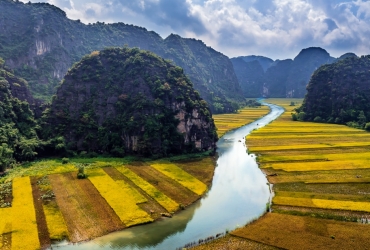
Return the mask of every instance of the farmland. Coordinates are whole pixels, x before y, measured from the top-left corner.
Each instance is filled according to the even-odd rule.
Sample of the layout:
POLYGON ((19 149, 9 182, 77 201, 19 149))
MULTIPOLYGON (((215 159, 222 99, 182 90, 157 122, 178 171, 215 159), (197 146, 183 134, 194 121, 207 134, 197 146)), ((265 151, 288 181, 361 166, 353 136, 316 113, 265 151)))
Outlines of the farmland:
POLYGON ((0 179, 0 249, 35 249, 46 248, 52 242, 66 239, 71 242, 77 242, 89 240, 106 234, 132 226, 151 222, 160 218, 162 214, 172 214, 198 200, 204 193, 212 178, 215 165, 214 157, 194 154, 193 158, 169 158, 162 162, 148 160, 144 161, 130 158, 93 158, 89 159, 77 158, 63 164, 61 160, 50 160, 35 162, 10 170, 8 174, 0 179), (77 167, 84 166, 87 179, 77 179, 77 167), (198 163, 200 167, 196 169, 198 163))
POLYGON ((239 245, 257 242, 263 246, 247 246, 243 249, 261 249, 272 247, 287 249, 367 249, 370 242, 368 236, 370 232, 370 225, 363 223, 365 218, 370 218, 370 166, 369 161, 370 133, 360 130, 341 125, 308 122, 292 121, 291 114, 293 109, 301 104, 302 100, 298 99, 267 99, 267 102, 282 106, 287 110, 282 116, 267 126, 252 132, 246 139, 246 143, 250 152, 256 154, 261 169, 267 175, 269 182, 274 184, 273 189, 275 193, 272 203, 272 213, 267 213, 261 218, 229 234, 225 240, 218 240, 200 247, 198 249, 240 249, 239 245), (292 101, 296 106, 290 106, 292 101))
POLYGON ((225 134, 228 131, 235 129, 252 122, 265 115, 269 113, 269 108, 266 106, 261 106, 257 107, 246 107, 238 111, 238 113, 232 114, 221 114, 213 115, 213 118, 217 129, 217 133, 219 137, 219 138, 225 134))

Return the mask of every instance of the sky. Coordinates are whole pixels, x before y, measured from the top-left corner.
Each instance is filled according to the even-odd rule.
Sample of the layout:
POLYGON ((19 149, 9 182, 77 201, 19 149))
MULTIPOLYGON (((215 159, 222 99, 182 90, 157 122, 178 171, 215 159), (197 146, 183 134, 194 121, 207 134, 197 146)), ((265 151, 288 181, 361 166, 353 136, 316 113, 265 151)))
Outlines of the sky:
POLYGON ((294 58, 303 48, 312 47, 321 47, 327 50, 332 56, 337 57, 347 52, 353 52, 360 56, 370 54, 370 0, 364 0, 254 0, 31 0, 31 2, 48 2, 64 10, 69 18, 75 20, 79 19, 85 23, 93 23, 98 21, 108 23, 120 22, 136 25, 154 31, 165 38, 172 33, 185 37, 203 40, 206 44, 230 57, 253 55, 261 55, 276 59, 294 58))

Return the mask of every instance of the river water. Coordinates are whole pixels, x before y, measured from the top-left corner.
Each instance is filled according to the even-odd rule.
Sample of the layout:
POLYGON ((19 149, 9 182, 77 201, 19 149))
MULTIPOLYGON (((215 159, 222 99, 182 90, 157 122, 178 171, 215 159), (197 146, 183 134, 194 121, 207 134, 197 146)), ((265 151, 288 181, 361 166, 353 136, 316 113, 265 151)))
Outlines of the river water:
POLYGON ((266 205, 269 201, 270 195, 269 186, 266 178, 257 165, 255 154, 247 154, 247 147, 244 143, 247 135, 255 129, 261 128, 277 118, 284 112, 284 108, 266 103, 270 108, 270 113, 257 121, 225 134, 217 144, 219 157, 217 163, 211 188, 204 197, 194 204, 177 214, 172 218, 167 218, 147 225, 137 226, 107 235, 88 242, 72 245, 53 245, 53 249, 161 249, 174 249, 179 248, 190 242, 195 241, 242 226, 263 214, 266 210, 266 205))

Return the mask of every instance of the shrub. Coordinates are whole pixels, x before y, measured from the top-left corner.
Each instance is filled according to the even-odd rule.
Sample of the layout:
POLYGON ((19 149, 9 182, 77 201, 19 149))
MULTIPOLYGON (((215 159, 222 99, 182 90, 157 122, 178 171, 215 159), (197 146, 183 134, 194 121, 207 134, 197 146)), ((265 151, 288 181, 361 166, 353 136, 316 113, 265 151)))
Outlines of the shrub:
POLYGON ((62 164, 67 164, 69 162, 69 158, 62 158, 62 164))
POLYGON ((293 100, 290 104, 290 106, 295 106, 295 102, 294 104, 293 100))
POLYGON ((365 130, 370 131, 370 122, 368 123, 366 123, 365 128, 365 130))
POLYGON ((322 120, 320 116, 316 116, 314 119, 314 122, 322 122, 322 120))
POLYGON ((298 115, 298 120, 300 121, 304 121, 306 116, 305 112, 300 112, 298 115))
POLYGON ((292 119, 293 121, 297 121, 298 119, 298 118, 296 113, 292 113, 292 119))
POLYGON ((80 179, 84 179, 88 176, 85 174, 85 169, 84 171, 85 167, 83 166, 79 166, 78 169, 77 178, 80 179))

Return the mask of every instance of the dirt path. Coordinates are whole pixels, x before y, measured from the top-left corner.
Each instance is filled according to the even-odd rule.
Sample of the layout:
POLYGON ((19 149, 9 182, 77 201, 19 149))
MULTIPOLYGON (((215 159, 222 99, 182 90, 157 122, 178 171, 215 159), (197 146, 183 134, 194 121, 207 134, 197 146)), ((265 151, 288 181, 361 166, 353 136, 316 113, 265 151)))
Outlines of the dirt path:
POLYGON ((68 230, 70 234, 70 240, 73 242, 77 242, 91 239, 115 231, 122 229, 125 227, 118 217, 88 179, 80 180, 76 179, 76 173, 68 173, 61 175, 61 174, 49 176, 56 198, 57 203, 62 213, 67 225, 68 230))
POLYGON ((32 192, 34 204, 36 215, 37 226, 39 239, 40 243, 41 249, 47 249, 47 247, 49 247, 51 243, 47 225, 46 219, 43 208, 43 205, 39 188, 37 185, 37 179, 38 178, 34 177, 29 178, 31 179, 32 192))
POLYGON ((127 165, 128 168, 146 180, 159 190, 172 199, 178 203, 186 206, 191 204, 199 198, 199 196, 163 174, 156 170, 150 166, 146 165, 142 164, 144 165, 139 166, 135 165, 127 165))

